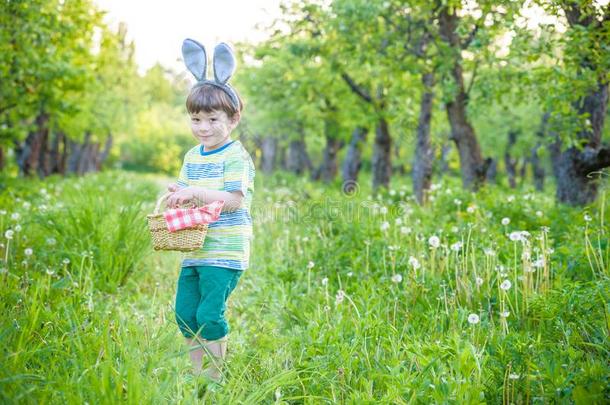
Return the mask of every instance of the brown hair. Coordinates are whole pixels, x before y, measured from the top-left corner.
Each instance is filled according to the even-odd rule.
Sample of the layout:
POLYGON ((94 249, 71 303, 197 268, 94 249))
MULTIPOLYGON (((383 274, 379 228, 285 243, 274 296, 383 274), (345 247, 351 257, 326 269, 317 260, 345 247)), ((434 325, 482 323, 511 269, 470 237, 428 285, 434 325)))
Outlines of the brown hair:
POLYGON ((202 111, 210 113, 216 110, 223 110, 230 118, 243 110, 243 101, 235 89, 233 89, 237 95, 239 102, 239 112, 234 106, 228 94, 221 89, 211 84, 203 84, 192 88, 186 100, 186 106, 189 113, 194 114, 202 111))

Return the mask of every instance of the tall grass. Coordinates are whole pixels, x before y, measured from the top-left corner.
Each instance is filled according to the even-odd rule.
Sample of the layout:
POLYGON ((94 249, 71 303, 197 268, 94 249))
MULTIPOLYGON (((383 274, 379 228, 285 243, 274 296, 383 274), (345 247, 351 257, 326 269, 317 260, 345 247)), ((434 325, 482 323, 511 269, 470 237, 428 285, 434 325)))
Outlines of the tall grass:
MULTIPOLYGON (((551 197, 528 190, 518 193, 491 186, 475 194, 460 191, 452 178, 435 186, 430 207, 420 208, 410 199, 407 185, 395 183, 390 190, 374 196, 363 182, 355 195, 341 195, 339 183, 326 186, 279 173, 271 177, 258 176, 253 214, 255 229, 252 263, 231 298, 227 315, 231 326, 226 385, 218 394, 208 394, 202 401, 222 403, 603 403, 610 400, 608 298, 610 294, 606 197, 585 210, 555 206, 551 197)), ((151 252, 144 220, 164 182, 160 179, 113 172, 76 179, 13 183, 0 195, 2 235, 12 229, 11 239, 4 238, 0 248, 2 275, 0 335, 4 346, 0 376, 0 400, 9 403, 196 403, 192 386, 185 377, 189 369, 187 349, 175 324, 173 304, 180 257, 175 254, 151 252)))

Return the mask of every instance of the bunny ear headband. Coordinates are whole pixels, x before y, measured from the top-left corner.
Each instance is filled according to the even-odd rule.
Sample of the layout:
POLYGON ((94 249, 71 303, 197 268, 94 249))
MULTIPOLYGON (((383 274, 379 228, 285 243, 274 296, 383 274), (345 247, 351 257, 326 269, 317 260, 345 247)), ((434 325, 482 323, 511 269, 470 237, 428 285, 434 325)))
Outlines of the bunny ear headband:
POLYGON ((182 53, 185 65, 197 80, 196 87, 205 84, 210 84, 224 91, 230 98, 234 107, 239 111, 240 102, 237 95, 233 88, 227 83, 235 71, 236 63, 235 58, 231 49, 226 43, 220 43, 215 47, 214 52, 213 64, 214 70, 214 80, 207 80, 207 56, 205 47, 196 41, 191 39, 184 39, 182 46, 182 53))

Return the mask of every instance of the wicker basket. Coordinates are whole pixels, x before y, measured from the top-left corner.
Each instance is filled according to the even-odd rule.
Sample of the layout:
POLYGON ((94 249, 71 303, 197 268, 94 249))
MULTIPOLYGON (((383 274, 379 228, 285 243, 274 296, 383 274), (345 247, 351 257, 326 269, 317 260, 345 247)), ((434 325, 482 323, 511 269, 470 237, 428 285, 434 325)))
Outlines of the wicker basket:
POLYGON ((208 225, 203 223, 192 228, 184 229, 173 232, 169 232, 164 216, 159 211, 161 205, 171 193, 167 193, 158 199, 154 213, 147 216, 149 227, 152 238, 154 251, 155 250, 184 251, 182 252, 199 250, 203 245, 207 231, 208 225))

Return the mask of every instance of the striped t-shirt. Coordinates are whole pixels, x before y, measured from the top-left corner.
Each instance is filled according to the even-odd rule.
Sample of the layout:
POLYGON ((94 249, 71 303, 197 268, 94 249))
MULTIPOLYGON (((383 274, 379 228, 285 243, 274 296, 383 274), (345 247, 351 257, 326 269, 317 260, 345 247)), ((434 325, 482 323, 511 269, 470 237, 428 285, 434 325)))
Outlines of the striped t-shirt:
POLYGON ((255 168, 249 153, 245 150, 240 141, 233 141, 223 146, 205 153, 201 144, 189 150, 185 155, 178 182, 180 187, 196 186, 219 191, 241 191, 244 196, 242 206, 233 212, 222 212, 219 219, 215 222, 209 224, 203 247, 199 250, 185 253, 181 266, 215 266, 241 270, 246 270, 249 266, 250 245, 252 238, 252 221, 250 213, 254 187, 255 168))

